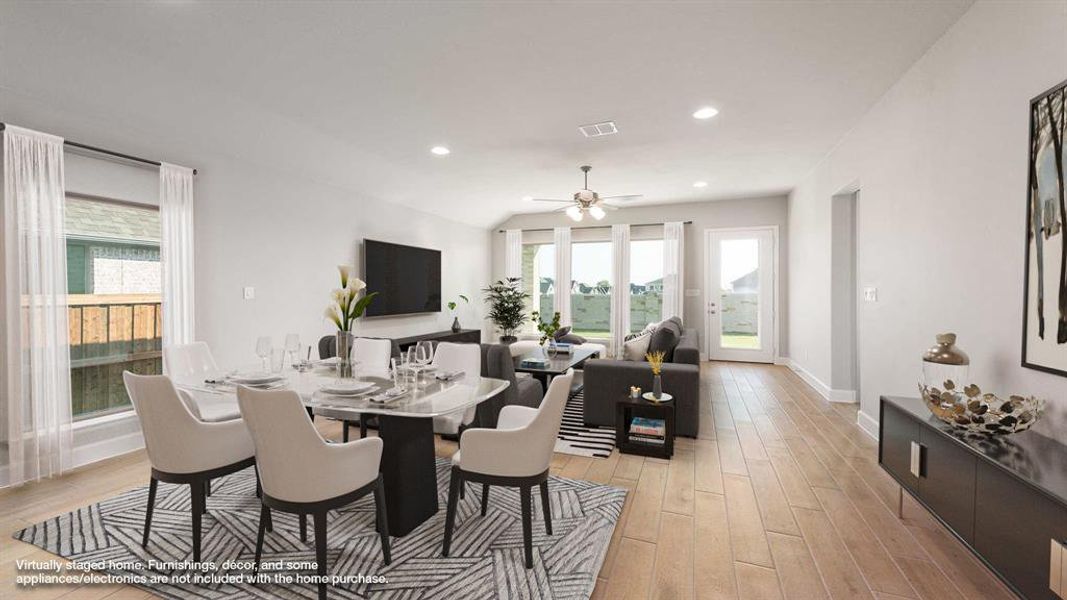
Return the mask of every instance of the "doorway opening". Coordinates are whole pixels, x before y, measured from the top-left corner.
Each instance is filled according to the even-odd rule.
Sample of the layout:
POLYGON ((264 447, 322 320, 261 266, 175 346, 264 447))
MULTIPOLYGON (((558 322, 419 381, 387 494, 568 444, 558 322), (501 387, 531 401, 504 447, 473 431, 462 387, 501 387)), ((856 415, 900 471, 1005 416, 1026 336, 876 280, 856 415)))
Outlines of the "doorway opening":
POLYGON ((831 362, 831 400, 845 402, 858 402, 860 387, 858 310, 860 297, 857 275, 858 252, 857 217, 859 206, 859 189, 836 194, 831 200, 831 362))

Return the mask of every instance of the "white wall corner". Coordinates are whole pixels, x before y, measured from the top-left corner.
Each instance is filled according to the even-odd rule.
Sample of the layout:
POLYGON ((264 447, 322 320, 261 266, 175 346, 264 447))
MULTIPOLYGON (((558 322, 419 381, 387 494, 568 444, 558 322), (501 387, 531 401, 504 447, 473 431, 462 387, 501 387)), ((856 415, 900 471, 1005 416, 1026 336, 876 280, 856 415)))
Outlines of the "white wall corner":
POLYGON ((873 439, 878 440, 879 432, 879 423, 878 421, 861 410, 857 414, 857 425, 873 439))
POLYGON ((782 366, 790 367, 792 366, 792 362, 790 358, 785 356, 777 356, 774 360, 774 364, 782 366))

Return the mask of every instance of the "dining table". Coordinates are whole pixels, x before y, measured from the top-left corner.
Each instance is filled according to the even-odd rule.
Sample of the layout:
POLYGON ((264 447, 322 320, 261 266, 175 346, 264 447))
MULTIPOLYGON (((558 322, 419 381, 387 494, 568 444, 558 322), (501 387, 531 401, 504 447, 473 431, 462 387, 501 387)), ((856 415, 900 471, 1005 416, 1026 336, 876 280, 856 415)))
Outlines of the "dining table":
MULTIPOLYGON (((380 469, 384 483, 389 531, 391 536, 405 536, 439 511, 433 417, 465 411, 499 395, 510 385, 509 381, 494 378, 461 376, 448 380, 439 380, 430 372, 408 378, 404 393, 394 395, 386 394, 395 384, 387 373, 356 373, 355 378, 342 380, 350 385, 354 382, 367 383, 366 391, 357 395, 339 395, 328 393, 322 389, 334 387, 340 382, 335 371, 329 368, 317 368, 302 372, 289 368, 280 373, 285 379, 271 385, 271 389, 288 389, 296 392, 304 406, 314 415, 346 421, 358 421, 364 415, 373 415, 378 420, 378 436, 382 439, 383 447, 380 469)), ((230 395, 236 405, 236 388, 232 372, 227 375, 175 379, 174 384, 194 397, 230 395)))

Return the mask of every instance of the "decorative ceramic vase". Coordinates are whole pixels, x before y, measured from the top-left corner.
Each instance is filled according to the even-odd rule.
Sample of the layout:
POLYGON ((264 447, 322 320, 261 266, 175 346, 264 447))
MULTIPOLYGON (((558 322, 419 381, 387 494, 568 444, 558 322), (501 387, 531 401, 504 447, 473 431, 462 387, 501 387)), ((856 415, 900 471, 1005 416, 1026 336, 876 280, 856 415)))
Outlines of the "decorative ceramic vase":
POLYGON ((519 339, 513 335, 504 335, 500 337, 500 341, 502 344, 509 345, 517 341, 519 339))
POLYGON ((553 342, 549 341, 541 345, 544 357, 549 360, 555 359, 558 354, 558 348, 553 342))
POLYGON ((956 346, 957 335, 953 333, 943 333, 936 336, 936 344, 924 352, 922 356, 922 384, 929 387, 942 387, 948 380, 961 387, 969 382, 969 356, 956 346))
POLYGON ((658 400, 662 397, 662 381, 660 375, 654 375, 653 382, 652 393, 654 397, 658 400))
POLYGON ((454 317, 454 320, 451 327, 452 332, 457 333, 461 331, 461 326, 459 320, 458 322, 458 317, 454 317))
POLYGON ((338 361, 338 376, 341 378, 351 378, 353 374, 353 367, 351 359, 351 352, 354 336, 351 332, 343 331, 338 331, 336 335, 336 346, 338 361))

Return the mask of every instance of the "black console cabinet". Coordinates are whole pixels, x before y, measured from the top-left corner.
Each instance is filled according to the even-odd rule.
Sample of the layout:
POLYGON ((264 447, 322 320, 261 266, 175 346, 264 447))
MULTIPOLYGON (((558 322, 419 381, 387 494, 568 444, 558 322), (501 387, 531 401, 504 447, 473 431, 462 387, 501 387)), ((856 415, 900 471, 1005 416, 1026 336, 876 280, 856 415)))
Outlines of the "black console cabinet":
POLYGON ((1050 589, 1050 556, 1052 540, 1067 541, 1067 446, 1033 432, 1026 432, 1006 437, 970 440, 959 436, 932 415, 919 398, 882 397, 880 410, 879 463, 899 484, 929 510, 1022 598, 1054 600, 1056 596, 1050 589))
POLYGON ((394 340, 401 351, 405 351, 409 347, 421 341, 445 342, 466 343, 481 343, 481 330, 475 329, 462 329, 458 332, 454 332, 450 330, 399 338, 394 340))

